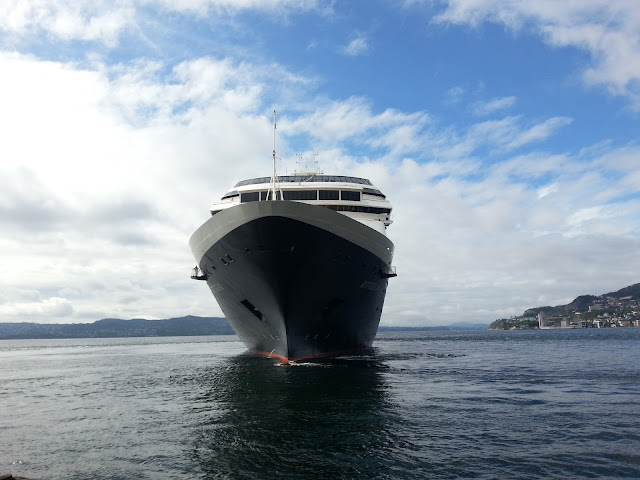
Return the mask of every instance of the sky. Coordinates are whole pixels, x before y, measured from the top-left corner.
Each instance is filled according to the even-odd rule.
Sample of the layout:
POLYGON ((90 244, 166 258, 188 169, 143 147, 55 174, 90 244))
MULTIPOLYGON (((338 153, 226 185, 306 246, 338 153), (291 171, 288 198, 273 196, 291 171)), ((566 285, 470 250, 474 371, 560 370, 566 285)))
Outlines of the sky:
POLYGON ((441 326, 457 322, 488 323, 537 306, 566 304, 579 295, 608 293, 640 281, 640 9, 636 0, 539 0, 535 2, 505 0, 3 0, 0 13, 0 322, 85 323, 108 317, 161 319, 186 315, 223 316, 207 286, 188 278, 195 263, 188 245, 189 236, 210 216, 209 207, 241 179, 270 175, 274 109, 278 112, 277 144, 280 174, 295 172, 297 155, 314 153, 324 174, 368 177, 392 202, 394 222, 387 231, 396 248, 394 262, 399 276, 390 280, 381 325, 441 326))

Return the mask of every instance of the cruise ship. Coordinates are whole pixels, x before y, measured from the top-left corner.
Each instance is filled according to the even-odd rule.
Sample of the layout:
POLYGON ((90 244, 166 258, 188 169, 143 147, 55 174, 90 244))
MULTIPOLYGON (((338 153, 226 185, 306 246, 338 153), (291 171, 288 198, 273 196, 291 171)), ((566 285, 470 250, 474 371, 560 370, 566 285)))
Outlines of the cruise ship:
POLYGON ((317 171, 281 176, 276 173, 275 112, 272 176, 242 180, 210 208, 211 217, 192 234, 189 243, 197 263, 191 278, 205 281, 237 335, 251 352, 287 362, 352 354, 370 351, 379 325, 389 278, 396 276, 392 261, 394 246, 385 234, 391 220, 392 207, 385 195, 366 179, 349 176, 325 175, 317 171))
POLYGON ((240 181, 211 208, 211 217, 192 235, 189 244, 197 262, 192 278, 205 281, 237 335, 251 352, 280 359, 284 362, 351 354, 370 350, 378 329, 389 278, 396 276, 392 261, 394 246, 385 234, 391 220, 392 207, 384 194, 364 178, 313 173, 300 173, 291 175, 252 178, 240 181))

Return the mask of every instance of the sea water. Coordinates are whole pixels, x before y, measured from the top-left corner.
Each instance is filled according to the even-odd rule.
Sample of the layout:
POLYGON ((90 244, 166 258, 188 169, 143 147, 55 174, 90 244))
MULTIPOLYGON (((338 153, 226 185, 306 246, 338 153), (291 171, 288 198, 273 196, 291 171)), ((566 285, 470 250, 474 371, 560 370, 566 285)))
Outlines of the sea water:
POLYGON ((546 479, 585 478, 640 478, 640 328, 528 331, 438 331, 381 333, 376 341, 374 356, 340 358, 329 362, 282 365, 276 360, 248 356, 235 336, 148 338, 0 341, 0 472, 39 479, 340 479, 509 478, 546 479))

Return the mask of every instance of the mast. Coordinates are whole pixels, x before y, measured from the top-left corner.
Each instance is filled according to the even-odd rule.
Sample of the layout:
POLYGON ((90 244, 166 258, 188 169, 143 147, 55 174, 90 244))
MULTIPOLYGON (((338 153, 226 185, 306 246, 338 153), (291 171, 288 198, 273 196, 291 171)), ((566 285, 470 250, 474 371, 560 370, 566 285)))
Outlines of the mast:
POLYGON ((276 170, 276 112, 274 109, 273 116, 273 145, 272 158, 273 164, 271 180, 271 200, 282 199, 282 193, 279 184, 278 176, 276 170), (279 195, 275 194, 279 191, 279 195))

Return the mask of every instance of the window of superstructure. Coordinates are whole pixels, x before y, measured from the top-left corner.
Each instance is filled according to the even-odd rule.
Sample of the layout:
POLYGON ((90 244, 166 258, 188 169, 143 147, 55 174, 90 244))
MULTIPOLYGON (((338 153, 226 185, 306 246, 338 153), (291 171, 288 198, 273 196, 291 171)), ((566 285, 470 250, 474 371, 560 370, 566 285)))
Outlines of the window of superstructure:
POLYGON ((339 191, 337 190, 319 190, 319 200, 339 200, 339 191))
POLYGON ((260 178, 249 179, 238 182, 235 186, 236 187, 264 183, 268 183, 272 180, 271 179, 270 177, 258 177, 260 178))
POLYGON ((357 205, 324 205, 324 207, 328 208, 335 211, 359 212, 360 213, 383 214, 387 214, 387 215, 391 213, 391 209, 387 208, 373 207, 357 205))
MULTIPOLYGON (((267 200, 271 200, 272 198, 272 193, 269 189, 269 191, 264 191, 260 192, 260 200, 264 201, 267 200)), ((276 198, 277 200, 281 200, 281 196, 279 191, 276 191, 276 198)))
POLYGON ((224 200, 228 198, 231 198, 239 196, 239 193, 236 191, 232 191, 227 193, 220 199, 223 200, 224 200))
POLYGON ((379 191, 379 190, 371 188, 365 188, 367 187, 363 188, 363 193, 365 194, 372 195, 380 197, 384 199, 386 199, 386 196, 379 191))
POLYGON ((260 193, 258 192, 249 192, 247 193, 241 193, 241 203, 251 202, 255 201, 259 201, 260 197, 260 193))
POLYGON ((317 190, 283 190, 284 200, 317 200, 317 190))
MULTIPOLYGON (((316 174, 318 175, 290 176, 278 176, 278 181, 282 183, 288 182, 289 183, 297 183, 313 181, 314 182, 344 182, 361 184, 366 185, 371 185, 371 182, 367 179, 360 178, 356 177, 324 175, 316 174)), ((257 178, 242 180, 237 183, 234 188, 242 186, 262 184, 267 184, 271 183, 271 177, 257 177, 257 178)))
POLYGON ((341 191, 341 199, 347 201, 360 201, 360 192, 356 191, 341 191))

